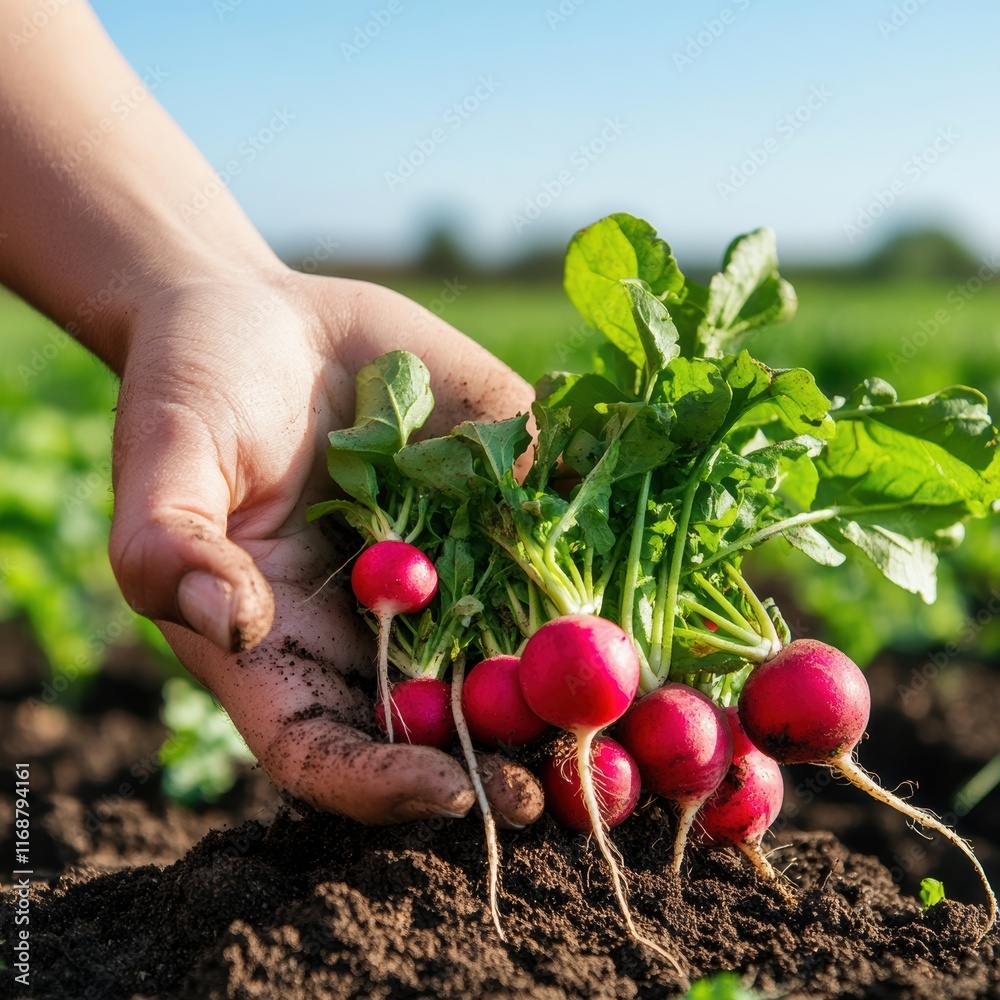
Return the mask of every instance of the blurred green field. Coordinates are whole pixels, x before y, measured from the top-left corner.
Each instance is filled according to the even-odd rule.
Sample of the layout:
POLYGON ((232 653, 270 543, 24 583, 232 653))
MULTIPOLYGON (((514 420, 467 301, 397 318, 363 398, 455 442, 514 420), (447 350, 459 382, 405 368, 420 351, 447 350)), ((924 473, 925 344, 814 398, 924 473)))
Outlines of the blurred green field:
MULTIPOLYGON (((14 297, 0 290, 0 618, 26 615, 40 638, 57 674, 88 674, 98 667, 106 646, 124 636, 149 639, 153 630, 133 616, 119 597, 104 554, 111 506, 109 460, 115 380, 76 344, 14 297)), ((916 396, 955 382, 975 385, 989 396, 993 414, 1000 414, 1000 285, 973 293, 946 282, 875 284, 826 283, 813 280, 796 283, 801 307, 795 321, 748 346, 772 366, 809 366, 828 395, 846 393, 865 375, 878 375, 893 383, 903 396, 916 396)), ((1000 592, 1000 517, 971 527, 968 542, 942 566, 941 601, 932 609, 860 569, 830 571, 817 567, 775 542, 757 572, 781 578, 807 612, 825 618, 828 635, 863 662, 885 644, 917 651, 963 636, 962 648, 982 657, 1000 653, 1000 623, 993 620, 971 632, 968 618, 1000 592)), ((532 381, 550 369, 583 370, 597 340, 581 323, 559 287, 540 284, 469 283, 469 287, 400 280, 395 286, 472 336, 532 381)))
MULTIPOLYGON (((994 414, 1000 410, 1000 282, 966 298, 958 286, 945 283, 852 284, 796 281, 800 310, 791 324, 771 330, 749 346, 755 356, 776 367, 806 366, 816 373, 827 393, 846 393, 867 375, 879 375, 894 384, 902 395, 917 396, 957 381, 971 384, 988 394, 994 414), (940 309, 950 317, 943 323, 934 319, 940 309), (936 322, 939 328, 933 336, 926 333, 936 322)), ((596 342, 583 326, 561 288, 535 285, 515 286, 484 283, 461 292, 452 303, 443 303, 441 285, 403 282, 395 286, 483 344, 532 381, 554 367, 580 371, 596 342)))

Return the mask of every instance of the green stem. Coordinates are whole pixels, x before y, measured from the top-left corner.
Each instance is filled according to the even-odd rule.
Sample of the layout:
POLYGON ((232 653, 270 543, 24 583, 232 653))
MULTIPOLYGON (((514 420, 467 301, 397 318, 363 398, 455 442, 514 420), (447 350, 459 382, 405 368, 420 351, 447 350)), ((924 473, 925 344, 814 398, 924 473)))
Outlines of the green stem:
POLYGON ((488 657, 492 657, 504 655, 504 651, 490 628, 483 627, 480 631, 480 643, 484 651, 488 657))
POLYGON ((661 684, 660 678, 653 670, 641 650, 637 650, 640 661, 640 672, 639 691, 640 695, 645 694, 657 689, 661 684))
POLYGON ((737 638, 752 645, 759 644, 761 636, 751 629, 744 629, 694 600, 682 595, 679 599, 679 602, 715 624, 737 638))
POLYGON ((703 644, 711 646, 723 652, 727 652, 755 662, 762 662, 771 655, 771 642, 760 643, 755 646, 750 646, 721 638, 717 634, 706 631, 684 628, 675 628, 673 632, 674 636, 691 638, 697 640, 703 644))
POLYGON ((748 630, 753 631, 751 623, 746 618, 725 596, 707 577, 700 573, 694 573, 692 579, 728 613, 732 616, 732 620, 748 630))
POLYGON ((566 562, 577 596, 577 604, 580 606, 590 603, 585 582, 576 565, 571 556, 566 562))
MULTIPOLYGON (((526 636, 531 634, 530 621, 525 615, 523 607, 512 586, 508 580, 504 579, 503 583, 508 597, 508 604, 517 621, 519 630, 522 634, 526 636)), ((529 591, 533 584, 529 579, 528 583, 529 591)))
POLYGON ((418 504, 418 514, 416 523, 413 529, 406 535, 404 540, 408 543, 412 544, 420 534, 424 526, 426 510, 428 501, 426 497, 422 497, 418 504))
POLYGON ((657 575, 657 584, 655 597, 653 605, 653 618, 651 628, 650 667, 658 676, 663 677, 661 669, 666 599, 665 593, 668 568, 668 561, 664 558, 660 563, 657 575))
POLYGON ((660 676, 669 676, 672 654, 672 649, 679 584, 687 542, 687 534, 695 496, 702 479, 702 469, 710 466, 718 453, 718 445, 712 450, 707 452, 692 471, 690 480, 685 491, 681 512, 675 533, 675 543, 673 548, 667 587, 662 647, 660 666, 660 676))
POLYGON ((539 590, 533 581, 528 580, 528 597, 529 621, 528 638, 536 632, 543 622, 539 613, 539 590))
POLYGON ((651 483, 652 470, 644 475, 639 493, 628 558, 626 565, 620 612, 620 622, 625 631, 634 642, 633 618, 635 595, 638 579, 648 497, 651 483))
POLYGON ((724 707, 728 707, 731 700, 731 687, 733 674, 728 673, 723 676, 719 694, 719 703, 724 707))
POLYGON ((719 550, 700 564, 699 569, 703 570, 709 566, 741 550, 752 547, 791 528, 820 522, 836 517, 848 517, 852 515, 901 509, 907 505, 898 502, 894 503, 847 506, 836 506, 801 513, 774 523, 753 533, 744 536, 719 550))
POLYGON ((755 613, 761 634, 770 644, 772 648, 772 655, 776 654, 781 648, 782 644, 770 616, 762 603, 736 568, 729 563, 725 563, 724 569, 737 585, 755 613))
POLYGON ((392 528, 397 536, 402 536, 408 520, 414 493, 412 485, 407 487, 403 502, 398 516, 392 528))
POLYGON ((603 599, 604 594, 617 566, 621 548, 626 536, 621 536, 616 543, 607 560, 605 567, 593 588, 593 596, 599 612, 603 599))
POLYGON ((824 521, 839 515, 843 512, 839 507, 833 507, 801 513, 774 523, 740 538, 719 550, 700 564, 699 570, 703 571, 711 565, 733 554, 756 545, 791 528, 824 521))

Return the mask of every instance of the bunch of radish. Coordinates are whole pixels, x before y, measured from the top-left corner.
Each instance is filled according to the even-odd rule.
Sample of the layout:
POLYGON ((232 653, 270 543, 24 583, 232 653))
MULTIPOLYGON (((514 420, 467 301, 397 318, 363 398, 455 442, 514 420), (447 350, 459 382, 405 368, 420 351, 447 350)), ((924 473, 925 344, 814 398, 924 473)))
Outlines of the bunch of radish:
POLYGON ((682 969, 678 955, 635 924, 611 833, 648 793, 673 804, 676 816, 672 869, 681 876, 688 842, 738 851, 786 897, 793 888, 767 861, 762 840, 783 804, 781 765, 807 762, 829 766, 868 794, 945 837, 968 855, 988 892, 988 929, 995 922, 996 899, 968 844, 938 819, 880 788, 852 756, 868 722, 870 699, 863 673, 844 653, 812 639, 793 640, 776 605, 758 597, 742 572, 747 552, 777 537, 826 566, 867 558, 892 581, 933 601, 935 550, 950 544, 963 520, 993 512, 997 437, 980 393, 961 386, 903 403, 881 378, 866 379, 849 398, 830 402, 805 369, 771 370, 736 347, 740 337, 791 316, 795 294, 777 273, 773 234, 763 229, 735 240, 708 288, 682 275, 669 248, 644 221, 618 213, 576 234, 567 255, 566 289, 585 319, 609 338, 593 373, 549 375, 538 383, 532 441, 526 413, 497 423, 462 423, 445 437, 411 440, 433 408, 429 374, 419 358, 400 350, 376 359, 358 374, 355 423, 330 435, 329 471, 345 496, 314 505, 309 517, 338 513, 366 542, 350 574, 354 593, 377 638, 375 718, 386 738, 463 754, 485 823, 491 915, 501 936, 499 842, 487 788, 519 772, 514 761, 532 763, 551 818, 594 839, 629 935, 682 969), (534 457, 526 477, 514 476, 515 463, 532 446, 534 457))

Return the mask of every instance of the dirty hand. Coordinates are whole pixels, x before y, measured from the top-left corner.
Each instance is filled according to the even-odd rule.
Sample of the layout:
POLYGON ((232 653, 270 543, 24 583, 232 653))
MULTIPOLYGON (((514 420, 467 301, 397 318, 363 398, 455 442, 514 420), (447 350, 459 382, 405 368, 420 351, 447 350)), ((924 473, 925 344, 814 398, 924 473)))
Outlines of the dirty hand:
POLYGON ((115 511, 111 539, 112 562, 123 592, 133 608, 159 621, 175 652, 196 678, 214 692, 260 762, 281 789, 316 808, 344 813, 366 823, 381 823, 465 813, 475 801, 468 777, 455 759, 435 749, 371 741, 357 726, 371 727, 372 705, 356 686, 356 675, 371 672, 375 646, 348 590, 325 581, 357 549, 356 538, 338 542, 303 515, 308 504, 329 497, 332 486, 325 469, 326 433, 353 421, 354 378, 359 369, 385 351, 404 348, 427 362, 437 404, 428 430, 443 433, 463 419, 496 419, 527 410, 532 396, 527 385, 494 357, 420 306, 386 289, 365 283, 279 272, 266 282, 198 280, 155 296, 134 319, 123 371, 114 442, 115 511))

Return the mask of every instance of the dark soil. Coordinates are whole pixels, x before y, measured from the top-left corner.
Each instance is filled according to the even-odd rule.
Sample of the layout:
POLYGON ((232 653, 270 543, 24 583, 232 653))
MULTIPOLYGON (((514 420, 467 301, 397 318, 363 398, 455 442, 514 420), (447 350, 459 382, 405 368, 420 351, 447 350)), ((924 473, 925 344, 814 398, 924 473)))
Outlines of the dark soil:
MULTIPOLYGON (((12 701, 31 687, 22 670, 2 671, 7 701, 0 701, 0 767, 9 776, 14 761, 30 760, 32 780, 31 990, 18 988, 11 969, 0 972, 0 996, 55 998, 179 998, 504 997, 667 997, 682 991, 669 965, 625 938, 604 867, 593 845, 544 821, 528 831, 502 834, 506 944, 498 940, 486 914, 485 864, 480 825, 471 821, 441 821, 370 830, 335 817, 290 815, 259 772, 249 773, 223 804, 199 814, 162 801, 155 752, 163 736, 151 691, 156 682, 124 664, 114 667, 77 718, 44 703, 12 701)), ((1000 935, 974 945, 983 909, 950 900, 923 913, 913 891, 925 873, 944 879, 949 896, 977 903, 981 898, 960 859, 907 831, 893 814, 807 769, 790 769, 786 815, 770 845, 801 890, 791 907, 733 854, 693 850, 683 881, 666 874, 671 844, 670 817, 651 803, 612 834, 626 862, 633 910, 643 930, 679 955, 692 978, 731 968, 770 997, 1000 997, 1000 935)), ((983 671, 952 672, 921 692, 905 695, 914 665, 885 662, 870 674, 878 708, 861 758, 888 783, 920 775, 917 801, 947 813, 951 791, 1000 749, 1000 676, 983 671)), ((996 876, 1000 860, 998 791, 956 821, 996 876)), ((0 783, 0 872, 9 884, 12 778, 0 783)), ((3 890, 0 939, 12 938, 12 892, 3 890)))

